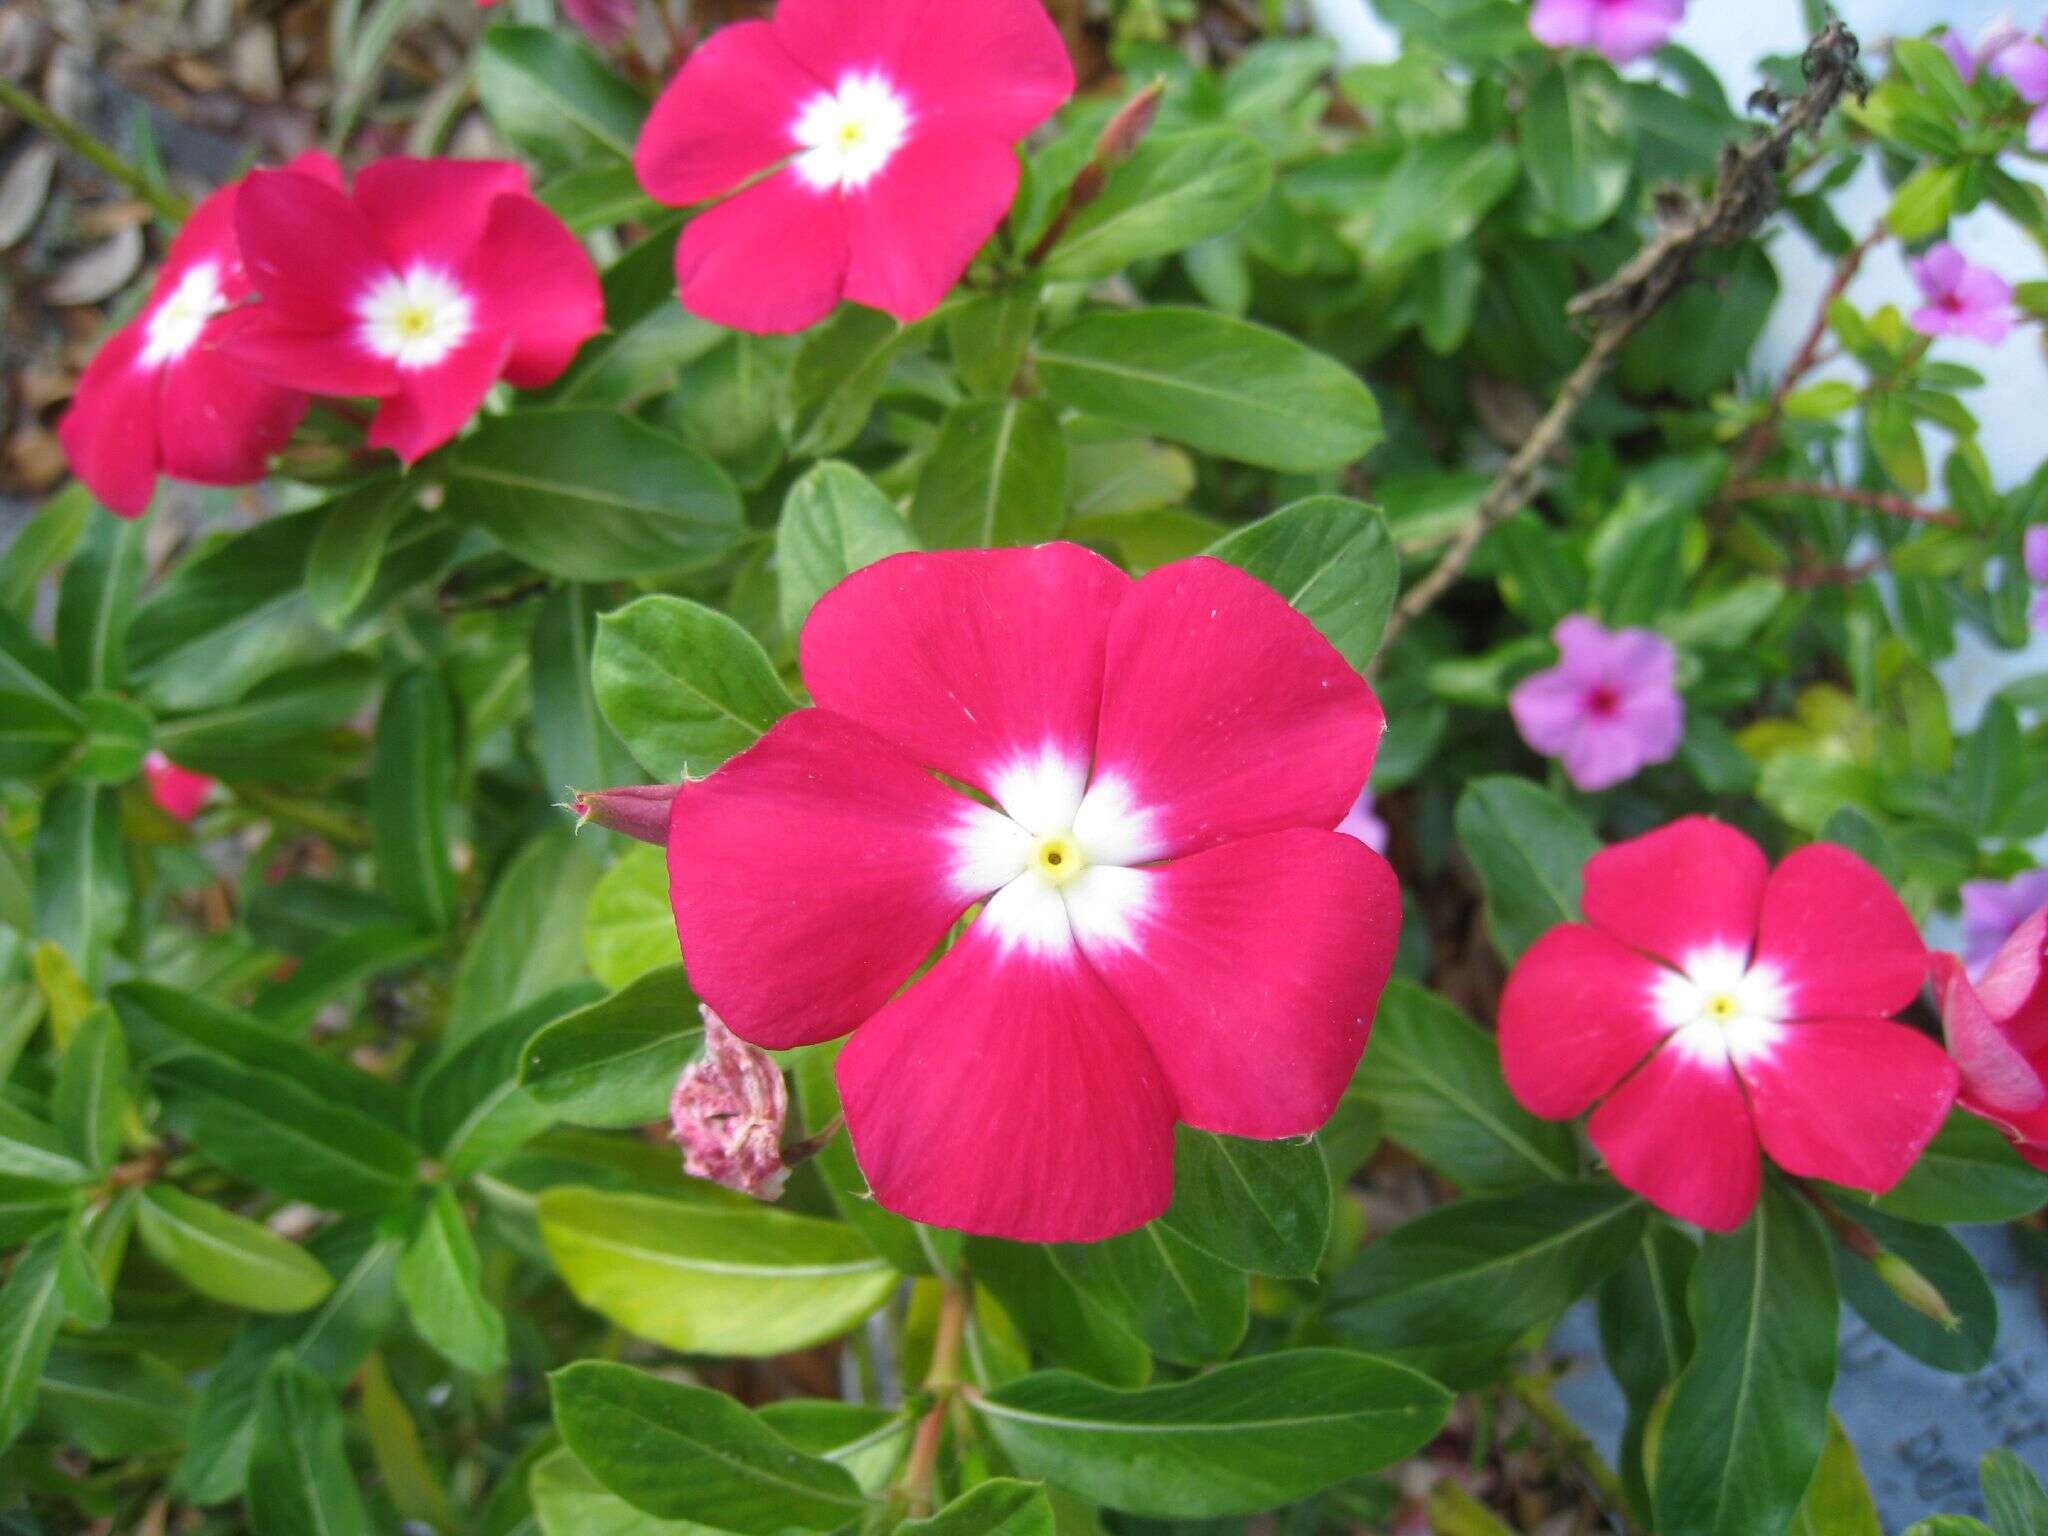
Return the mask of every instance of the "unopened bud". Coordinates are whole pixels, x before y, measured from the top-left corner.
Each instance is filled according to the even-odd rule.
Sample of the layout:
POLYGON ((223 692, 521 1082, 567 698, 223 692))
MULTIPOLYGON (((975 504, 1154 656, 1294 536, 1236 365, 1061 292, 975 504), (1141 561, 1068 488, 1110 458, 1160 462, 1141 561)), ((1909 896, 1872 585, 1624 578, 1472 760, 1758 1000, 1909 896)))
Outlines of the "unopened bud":
POLYGON ((670 784, 619 787, 595 792, 576 791, 571 806, 581 824, 591 823, 656 846, 665 846, 672 807, 681 786, 670 784))
POLYGON ((1166 88, 1164 80, 1155 80, 1116 112, 1097 137, 1092 160, 1106 167, 1112 167, 1126 159, 1134 152, 1153 124, 1166 88))
POLYGON ((679 1076, 670 1105, 673 1135, 682 1150, 685 1172, 762 1200, 778 1199, 788 1175, 782 1155, 781 1140, 788 1109, 787 1090, 780 1070, 766 1053, 737 1038, 709 1007, 700 1007, 704 1022, 702 1054, 679 1076))
POLYGON ((1890 1251, 1879 1252, 1872 1262, 1875 1273, 1902 1302, 1952 1332, 1960 1326, 1960 1320, 1937 1287, 1905 1260, 1890 1251))

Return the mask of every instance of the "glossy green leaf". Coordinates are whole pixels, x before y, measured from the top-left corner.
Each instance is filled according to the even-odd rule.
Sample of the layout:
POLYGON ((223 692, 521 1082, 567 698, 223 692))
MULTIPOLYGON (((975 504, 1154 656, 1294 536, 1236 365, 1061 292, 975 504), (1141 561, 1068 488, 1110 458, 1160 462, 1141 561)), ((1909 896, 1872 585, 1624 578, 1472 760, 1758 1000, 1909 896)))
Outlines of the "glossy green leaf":
POLYGON ((343 766, 353 766, 354 740, 346 737, 338 748, 322 738, 353 720, 375 694, 382 673, 365 658, 347 654, 301 668, 277 672, 232 703, 163 721, 157 732, 157 745, 182 766, 230 780, 292 779, 329 773, 339 751, 343 766))
POLYGON ((506 139, 545 165, 567 167, 588 161, 593 154, 630 162, 648 103, 605 65, 595 52, 574 33, 547 26, 496 25, 487 31, 475 58, 477 92, 488 116, 506 139))
POLYGON ((72 480, 45 501, 39 510, 20 525, 6 549, 0 552, 0 608, 26 620, 34 602, 34 595, 44 575, 69 557, 87 525, 96 515, 105 516, 82 481, 72 480))
POLYGON ((593 684, 601 711, 646 770, 664 783, 703 776, 752 743, 794 706, 761 647, 734 619, 693 602, 665 595, 651 595, 601 617, 593 659, 593 684))
POLYGON ((1256 575, 1308 617, 1354 668, 1363 671, 1374 657, 1399 585, 1400 562, 1382 517, 1368 505, 1342 497, 1318 496, 1296 502, 1219 540, 1205 552, 1256 575))
POLYGON ((1004 1384, 972 1404, 978 1420, 1019 1470, 1121 1511, 1170 1518, 1200 1518, 1257 1512, 1293 1501, 1339 1480, 1391 1464, 1425 1444, 1442 1425, 1451 1400, 1441 1387, 1405 1367, 1343 1350, 1289 1350, 1226 1365, 1188 1381, 1124 1392, 1063 1372, 1041 1372, 1004 1384))
POLYGON ((466 1177, 507 1156, 555 1122, 554 1111, 538 1102, 518 1081, 519 1062, 526 1043, 538 1029, 602 995, 600 987, 584 981, 555 990, 482 1029, 440 1055, 417 1079, 410 1122, 418 1143, 443 1164, 450 1178, 466 1177))
POLYGON ((817 599, 851 573, 888 556, 916 549, 918 543, 891 501, 860 471, 838 461, 815 465, 789 489, 777 530, 776 561, 783 632, 796 636, 817 599))
POLYGON ((2024 1162, 1996 1127, 1960 1108, 1953 1113, 1907 1175, 1885 1195, 1874 1197, 1846 1191, 1842 1196, 1852 1209, 1867 1202, 1886 1214, 1932 1225, 1997 1223, 2018 1219, 2048 1205, 2048 1174, 2024 1162))
POLYGON ((265 1226, 160 1182, 145 1189, 137 1214, 137 1235, 155 1259, 204 1296, 247 1311, 289 1314, 317 1305, 332 1291, 332 1277, 307 1251, 265 1226))
POLYGON ((1160 1224, 1235 1268, 1268 1275, 1294 1277, 1312 1275, 1324 1251, 1330 1220, 1330 1179, 1323 1157, 1312 1141, 1260 1141, 1215 1135, 1183 1125, 1175 1128, 1173 1199, 1160 1224))
POLYGON ((1249 1284, 1245 1273, 1215 1258, 1158 1222, 1097 1243, 1056 1245, 1051 1249, 1055 1263, 1073 1283, 1125 1323, 1158 1356, 1192 1364, 1223 1359, 1235 1351, 1248 1327, 1249 1284))
MULTIPOLYGON (((25 1244, 42 1233, 68 1220, 78 1202, 74 1185, 45 1179, 0 1175, 0 1244, 10 1249, 25 1244)), ((82 1181, 88 1176, 82 1165, 72 1165, 77 1178, 82 1181)))
POLYGON ((180 1372, 154 1357, 59 1341, 51 1351, 39 1385, 39 1422, 64 1443, 80 1447, 93 1457, 112 1461, 133 1456, 174 1454, 182 1444, 193 1393, 180 1372))
POLYGON ((886 1301, 898 1284, 897 1272, 848 1227, 767 1207, 735 1207, 559 1186, 541 1195, 537 1215, 551 1259, 579 1300, 630 1332, 683 1352, 766 1356, 804 1348, 842 1334, 886 1301))
POLYGON ((1012 279, 992 291, 978 294, 951 312, 947 329, 948 350, 964 384, 976 395, 999 396, 1008 393, 1018 375, 1038 322, 1042 292, 1040 284, 1030 276, 1012 279))
POLYGON ((110 1169, 119 1150, 123 1122, 128 1106, 129 1056, 121 1025, 112 1008, 102 1004, 89 1011, 75 1028, 59 1063, 52 1104, 57 1127, 74 1156, 96 1174, 110 1169))
POLYGON ((1043 263, 1044 276, 1053 281, 1091 281, 1112 275, 1137 260, 1174 253, 1235 227, 1266 198, 1273 178, 1270 158, 1254 138, 1228 128, 1204 128, 1150 136, 1108 178, 1098 196, 1075 217, 1043 263))
POLYGON ((1378 407, 1366 386, 1344 366, 1281 333, 1212 312, 1168 306, 1137 311, 1084 314, 1045 339, 1034 352, 1038 378, 1052 401, 1229 459, 1280 470, 1311 471, 1341 467, 1362 457, 1382 436, 1378 407))
POLYGON ((1469 238, 1489 211, 1514 188, 1523 164, 1514 146, 1487 134, 1468 133, 1418 138, 1411 142, 1390 171, 1373 186, 1365 212, 1347 227, 1365 260, 1377 265, 1410 261, 1455 246, 1469 238))
POLYGON ((1001 400, 967 400, 953 406, 942 420, 938 439, 919 476, 910 518, 919 540, 931 548, 974 548, 1036 544, 1055 536, 1065 519, 1068 467, 1066 442, 1056 415, 1041 401, 1012 395, 1001 400))
POLYGON ((1458 799, 1454 819, 1458 839, 1484 885, 1489 932, 1503 957, 1512 962, 1551 926, 1578 921, 1582 868, 1601 845, 1578 816, 1541 787, 1523 779, 1500 776, 1474 780, 1458 799))
POLYGON ((1628 1412, 1617 1460, 1622 1482, 1634 1511, 1641 1517, 1651 1508, 1643 1446, 1648 1425, 1665 1388, 1679 1376, 1691 1354, 1695 1335, 1686 1308, 1686 1289, 1697 1254, 1697 1245, 1665 1221, 1653 1219, 1638 1250, 1602 1285, 1598 1294, 1598 1324, 1603 1358, 1627 1400, 1628 1412))
POLYGON ((456 769, 453 721, 446 689, 438 676, 418 669, 400 676, 388 689, 379 718, 368 792, 369 825, 380 893, 400 912, 430 931, 447 931, 456 918, 457 893, 450 856, 448 819, 456 769))
POLYGON ((528 1480, 534 1520, 542 1536, 701 1536, 706 1527, 692 1521, 669 1521, 646 1513, 610 1491, 566 1448, 556 1448, 534 1464, 528 1480))
POLYGON ((1884 1528, 1853 1447, 1838 1421, 1830 1414, 1819 1465, 1786 1536, 1884 1536, 1884 1528))
POLYGON ((820 457, 838 452, 854 441, 868 421, 893 365, 927 340, 948 315, 948 305, 907 327, 877 310, 845 304, 807 334, 791 368, 788 387, 791 451, 800 457, 820 457))
POLYGON ((675 963, 639 978, 615 994, 577 1009, 537 1032, 523 1050, 519 1075, 521 1084, 540 1103, 571 1123, 606 1127, 643 1125, 663 1118, 676 1076, 698 1053, 702 1025, 681 963, 675 963))
POLYGON ((35 922, 38 936, 61 947, 89 982, 98 975, 103 954, 127 921, 130 890, 128 861, 120 839, 117 792, 70 781, 56 786, 45 799, 33 849, 35 922))
POLYGON ((601 714, 592 685, 592 660, 600 596, 593 587, 565 583, 547 596, 534 627, 530 672, 533 701, 533 739, 548 792, 565 796, 571 791, 598 789, 636 782, 640 776, 631 754, 601 714))
POLYGON ((59 1132, 9 1101, 0 1098, 0 1174, 10 1178, 69 1185, 88 1181, 92 1171, 74 1157, 59 1132))
POLYGON ((56 647, 60 676, 73 695, 95 689, 119 689, 126 681, 125 641, 142 575, 146 520, 100 517, 89 520, 62 576, 55 620, 56 647))
POLYGON ((456 973, 449 1018, 450 1040, 458 1042, 586 975, 579 932, 582 913, 601 877, 602 866, 595 850, 566 826, 542 832, 504 866, 456 973))
POLYGON ((16 1259, 0 1292, 0 1448, 12 1444, 35 1414, 39 1379, 65 1314, 59 1272, 65 1238, 62 1232, 50 1232, 32 1242, 16 1259))
POLYGON ((607 988, 621 988, 651 972, 675 966, 680 959, 674 914, 669 902, 668 868, 664 849, 637 844, 627 850, 604 875, 591 894, 582 925, 583 951, 591 972, 607 988))
POLYGON ((1602 223, 1617 210, 1627 190, 1634 164, 1635 128, 1624 98, 1622 83, 1610 63, 1589 53, 1563 55, 1537 77, 1519 120, 1524 162, 1539 205, 1566 230, 1588 230, 1602 223))
POLYGON ((1867 1230, 1893 1258, 1884 1262, 1903 1262, 1938 1293, 1956 1321, 1947 1327, 1908 1304, 1888 1286, 1872 1262, 1856 1254, 1838 1240, 1831 1250, 1842 1299, 1877 1333, 1922 1363, 1957 1374, 1974 1374, 1990 1361, 1998 1330, 1997 1301, 1989 1283, 1971 1251, 1945 1228, 1918 1224, 1876 1210, 1849 1208, 1846 1215, 1867 1230))
POLYGON ((339 631, 355 614, 372 589, 386 549, 394 532, 406 519, 420 515, 415 506, 416 486, 402 478, 376 480, 332 502, 307 553, 305 571, 306 599, 314 614, 329 627, 339 631))
POLYGON ((966 1264, 978 1283, 992 1291, 1030 1345, 1036 1357, 1115 1387, 1141 1386, 1151 1375, 1151 1359, 1145 1344, 1122 1318, 1066 1278, 1043 1245, 970 1237, 965 1246, 966 1264))
POLYGON ((1997 1536, 2041 1536, 2048 1531, 2048 1497, 2037 1476, 2011 1449, 2002 1447, 1985 1455, 1979 1472, 1988 1518, 1997 1536))
POLYGON ((264 1374, 257 1394, 254 1434, 248 1466, 247 1506, 252 1528, 271 1536, 372 1536, 373 1530, 346 1454, 341 1413, 332 1387, 323 1378, 287 1357, 273 1362, 264 1374))
POLYGON ((485 1375, 503 1367, 506 1358, 504 1317, 481 1290, 479 1254, 454 1192, 443 1185, 430 1198, 398 1263, 395 1282, 417 1330, 425 1340, 463 1370, 485 1375))
POLYGON ((929 1518, 906 1522, 898 1528, 902 1536, 1055 1536, 1057 1526, 1053 1509, 1044 1486, 1000 1477, 978 1484, 929 1518))

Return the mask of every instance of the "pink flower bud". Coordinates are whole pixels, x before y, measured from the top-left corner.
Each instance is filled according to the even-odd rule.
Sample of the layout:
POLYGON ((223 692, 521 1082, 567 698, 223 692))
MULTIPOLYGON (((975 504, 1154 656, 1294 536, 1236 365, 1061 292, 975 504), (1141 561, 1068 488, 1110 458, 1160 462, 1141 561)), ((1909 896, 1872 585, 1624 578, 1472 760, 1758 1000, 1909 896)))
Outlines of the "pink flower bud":
POLYGON ((189 822, 194 818, 214 788, 215 782, 212 778, 172 763, 162 752, 153 750, 144 758, 143 775, 152 799, 165 812, 181 822, 189 822))
POLYGON ((576 791, 571 807, 582 824, 594 824, 656 846, 665 846, 672 807, 680 786, 672 783, 621 787, 595 792, 576 791))
POLYGON ((682 1149, 685 1172, 765 1201, 778 1198, 788 1175, 780 1146, 788 1107, 786 1087, 781 1073, 769 1055, 737 1038, 711 1009, 699 1006, 704 1022, 702 1055, 679 1076, 670 1105, 673 1136, 682 1149))
POLYGON ((1098 136, 1094 149, 1093 160, 1106 166, 1119 164, 1134 152, 1149 130, 1157 115, 1165 90, 1165 81, 1159 80, 1146 87, 1115 113, 1098 136))

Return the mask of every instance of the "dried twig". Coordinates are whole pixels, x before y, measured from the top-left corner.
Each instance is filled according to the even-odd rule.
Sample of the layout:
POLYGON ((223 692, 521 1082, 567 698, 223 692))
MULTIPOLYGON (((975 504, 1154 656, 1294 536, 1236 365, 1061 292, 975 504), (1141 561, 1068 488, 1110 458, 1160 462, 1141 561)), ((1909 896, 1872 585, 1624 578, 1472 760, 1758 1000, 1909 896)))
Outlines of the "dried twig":
POLYGON ((1856 37, 1837 19, 1810 43, 1802 63, 1806 86, 1799 96, 1783 104, 1765 93, 1761 104, 1778 110, 1775 124, 1754 138, 1723 150, 1712 196, 1704 205, 1673 191, 1660 198, 1661 229, 1656 237, 1608 280, 1572 299, 1566 312, 1598 327, 1585 357, 1565 380, 1549 410, 1495 479, 1475 512, 1435 567, 1405 594, 1389 619, 1383 647, 1438 600, 1459 577, 1485 535, 1529 501, 1540 471, 1622 347, 1689 279, 1698 256, 1746 240, 1777 206, 1779 178, 1795 140, 1819 128, 1845 95, 1865 89, 1856 37))

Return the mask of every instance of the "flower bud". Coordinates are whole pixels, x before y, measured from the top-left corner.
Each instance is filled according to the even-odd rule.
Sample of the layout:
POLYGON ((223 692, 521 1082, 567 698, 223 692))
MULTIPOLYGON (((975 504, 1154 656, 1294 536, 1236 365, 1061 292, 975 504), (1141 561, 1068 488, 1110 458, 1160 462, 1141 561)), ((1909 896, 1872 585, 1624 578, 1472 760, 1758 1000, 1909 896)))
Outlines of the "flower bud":
POLYGON ((767 1054, 737 1038, 711 1009, 700 1006, 704 1027, 702 1054, 679 1076, 670 1105, 673 1136, 682 1149, 685 1172, 765 1201, 778 1198, 788 1175, 780 1147, 788 1106, 786 1086, 779 1068, 767 1054))
POLYGON ((1887 1250, 1877 1254, 1871 1261, 1876 1274, 1901 1301, 1947 1330, 1953 1331, 1959 1327, 1960 1320, 1937 1287, 1903 1258, 1887 1250))
POLYGON ((1164 80, 1156 80, 1135 96, 1114 114, 1098 136, 1094 149, 1093 160, 1107 167, 1113 167, 1129 157, 1147 133, 1156 117, 1166 87, 1164 80))
POLYGON ((620 787, 594 792, 576 791, 571 807, 579 819, 579 825, 591 823, 656 846, 665 846, 672 806, 681 786, 672 783, 620 787))
POLYGON ((212 792, 216 782, 210 777, 182 767, 171 761, 161 751, 151 750, 144 759, 143 776, 151 798, 165 813, 182 822, 192 821, 212 792))

